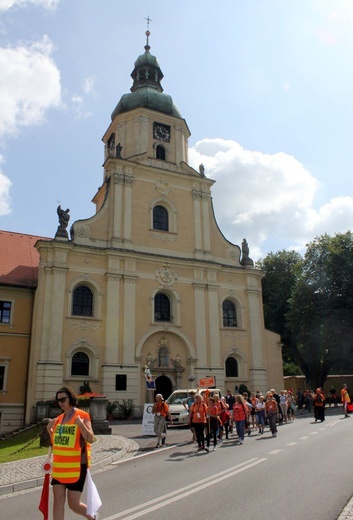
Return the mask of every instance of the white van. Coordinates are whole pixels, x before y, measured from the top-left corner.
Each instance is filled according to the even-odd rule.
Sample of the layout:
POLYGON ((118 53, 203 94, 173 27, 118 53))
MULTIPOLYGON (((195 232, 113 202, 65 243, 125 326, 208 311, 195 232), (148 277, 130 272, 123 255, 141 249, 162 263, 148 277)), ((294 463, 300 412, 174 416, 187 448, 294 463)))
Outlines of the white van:
MULTIPOLYGON (((169 410, 173 421, 173 425, 188 425, 189 411, 184 407, 183 403, 187 400, 191 391, 203 395, 206 389, 181 389, 173 392, 166 401, 169 407, 169 410)), ((209 389, 211 395, 217 392, 221 398, 221 391, 218 389, 209 389)))

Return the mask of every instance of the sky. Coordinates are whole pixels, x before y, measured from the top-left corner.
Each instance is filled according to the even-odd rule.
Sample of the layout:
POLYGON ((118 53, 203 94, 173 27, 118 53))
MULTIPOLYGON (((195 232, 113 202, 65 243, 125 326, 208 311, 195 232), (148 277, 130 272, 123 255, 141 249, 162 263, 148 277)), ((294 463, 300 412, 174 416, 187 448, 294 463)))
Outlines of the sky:
POLYGON ((103 144, 101 139, 109 125, 111 114, 122 95, 129 92, 134 61, 144 52, 146 20, 150 16, 150 52, 157 57, 164 75, 162 83, 165 92, 171 96, 190 128, 189 163, 196 169, 203 162, 206 175, 215 180, 212 192, 216 220, 225 238, 239 246, 245 237, 250 247, 250 257, 256 261, 272 252, 295 249, 303 255, 306 245, 319 235, 345 232, 352 228, 353 214, 352 135, 353 113, 353 2, 348 0, 226 0, 216 3, 210 0, 170 0, 163 3, 149 0, 0 0, 0 229, 53 238, 58 225, 57 205, 70 209, 71 221, 91 217, 96 210, 91 201, 103 179, 103 144))

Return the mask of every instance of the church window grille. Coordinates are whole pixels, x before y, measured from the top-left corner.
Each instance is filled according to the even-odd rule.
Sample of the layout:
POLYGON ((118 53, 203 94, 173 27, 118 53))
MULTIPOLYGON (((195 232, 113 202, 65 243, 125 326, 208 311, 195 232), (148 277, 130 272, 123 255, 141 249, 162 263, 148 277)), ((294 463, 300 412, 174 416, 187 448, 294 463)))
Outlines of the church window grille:
POLYGON ((162 206, 155 206, 153 210, 153 229, 158 230, 164 231, 168 231, 169 229, 169 224, 168 211, 162 206))
POLYGON ((223 317, 223 326, 226 327, 237 327, 237 314, 235 305, 229 300, 225 300, 222 305, 223 317))
POLYGON ((154 304, 154 311, 155 321, 171 321, 171 309, 169 297, 162 293, 158 293, 155 297, 154 304))
POLYGON ((78 352, 73 355, 72 359, 71 370, 71 375, 74 376, 89 376, 89 358, 87 354, 83 352, 78 352))
POLYGON ((233 357, 228 357, 225 364, 226 374, 226 376, 227 378, 238 377, 238 364, 237 360, 233 357))
POLYGON ((93 294, 89 287, 84 285, 80 285, 76 287, 73 293, 72 308, 72 315, 77 316, 93 316, 93 294))

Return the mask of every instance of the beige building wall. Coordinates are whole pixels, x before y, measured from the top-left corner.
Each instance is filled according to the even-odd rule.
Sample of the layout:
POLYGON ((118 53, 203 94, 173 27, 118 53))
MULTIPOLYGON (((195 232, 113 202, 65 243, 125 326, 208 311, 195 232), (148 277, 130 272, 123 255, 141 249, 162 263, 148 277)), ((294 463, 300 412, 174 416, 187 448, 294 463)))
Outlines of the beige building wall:
POLYGON ((11 310, 10 323, 0 323, 0 365, 4 371, 3 387, 0 391, 0 433, 4 433, 9 432, 23 425, 25 412, 27 373, 31 328, 31 321, 33 301, 33 292, 31 289, 9 286, 0 286, 0 301, 11 302, 11 310))

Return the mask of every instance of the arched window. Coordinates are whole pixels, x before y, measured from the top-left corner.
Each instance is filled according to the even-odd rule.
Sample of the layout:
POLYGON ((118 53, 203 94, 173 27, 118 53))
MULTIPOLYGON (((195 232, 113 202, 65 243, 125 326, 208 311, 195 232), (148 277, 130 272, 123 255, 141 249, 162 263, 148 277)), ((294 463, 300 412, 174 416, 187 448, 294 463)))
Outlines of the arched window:
POLYGON ((169 297, 162 293, 158 293, 155 297, 154 302, 154 315, 155 321, 171 321, 171 307, 169 297))
POLYGON ((73 355, 72 359, 71 368, 71 375, 74 376, 88 376, 89 374, 89 358, 87 354, 83 352, 78 352, 73 355))
POLYGON ((164 147, 160 145, 159 144, 156 148, 156 157, 157 159, 165 161, 166 159, 166 151, 164 147))
POLYGON ((238 377, 238 364, 237 360, 233 357, 228 357, 225 364, 226 376, 227 378, 238 377))
POLYGON ((157 205, 153 209, 153 229, 158 230, 167 231, 169 230, 168 213, 167 209, 165 207, 157 205))
POLYGON ((93 316, 93 294, 91 290, 86 285, 80 285, 75 288, 73 292, 72 305, 72 315, 77 316, 93 316))
POLYGON ((229 300, 225 300, 222 305, 223 317, 223 326, 226 327, 237 327, 237 317, 236 308, 234 304, 229 300))

